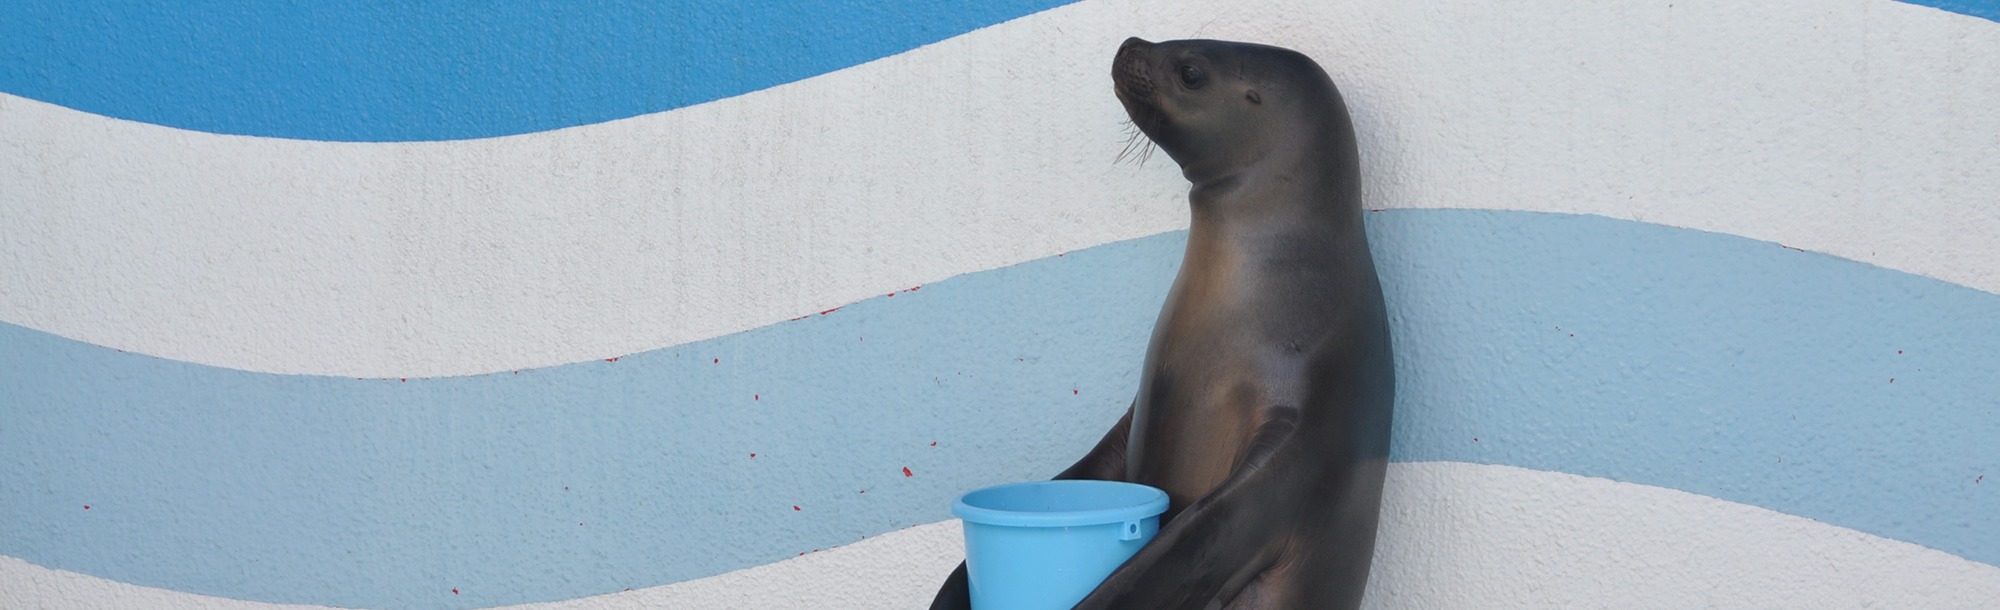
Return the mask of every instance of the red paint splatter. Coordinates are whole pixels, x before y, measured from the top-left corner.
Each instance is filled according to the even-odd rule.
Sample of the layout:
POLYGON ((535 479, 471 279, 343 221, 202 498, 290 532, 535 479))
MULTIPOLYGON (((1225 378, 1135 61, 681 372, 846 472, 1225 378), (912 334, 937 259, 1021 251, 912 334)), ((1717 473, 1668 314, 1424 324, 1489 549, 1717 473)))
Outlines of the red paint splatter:
POLYGON ((1904 353, 1903 350, 1898 350, 1898 354, 1902 354, 1904 353))
POLYGON ((864 490, 862 490, 857 493, 865 494, 867 492, 864 490))
POLYGON ((1806 252, 1802 249, 1781 244, 1780 245, 1784 248, 1802 252, 1806 252))
POLYGON ((459 595, 459 590, 453 587, 452 591, 455 595, 459 595))
POLYGON ((1981 475, 1975 480, 1975 484, 1979 484, 1983 479, 1983 475, 1981 475))
POLYGON ((407 382, 407 378, 401 378, 401 382, 407 382))
POLYGON ((719 358, 717 358, 713 360, 713 363, 718 364, 719 364, 719 358))
POLYGON ((918 285, 905 290, 905 292, 909 292, 914 291, 921 289, 922 285, 918 285))
POLYGON ((585 523, 579 522, 578 526, 583 526, 584 524, 585 523))
POLYGON ((937 446, 938 443, 934 441, 930 443, 930 446, 937 446))
POLYGON ((1890 378, 1889 383, 1893 383, 1895 380, 1895 378, 1890 378))
POLYGON ((753 453, 751 453, 750 456, 751 458, 755 458, 757 454, 753 453))
POLYGON ((1385 208, 1372 208, 1368 211, 1373 212, 1380 212, 1384 211, 1385 208))
POLYGON ((761 400, 760 399, 760 395, 754 394, 753 395, 753 401, 761 400))
POLYGON ((1479 438, 1475 437, 1472 439, 1476 442, 1479 442, 1479 438))
POLYGON ((904 476, 909 477, 913 476, 912 472, 907 466, 902 469, 904 476))
POLYGON ((1074 388, 1072 392, 1074 396, 1078 394, 1078 390, 1074 390, 1074 388))
POLYGON ((564 487, 565 491, 571 490, 569 486, 566 486, 564 487))
POLYGON ((794 504, 793 508, 795 511, 799 511, 801 510, 799 506, 795 505, 794 504))
POLYGON ((818 313, 823 316, 839 310, 845 306, 840 306, 825 310, 818 313))
POLYGON ((514 374, 518 375, 520 371, 518 370, 514 370, 513 373, 514 374))
POLYGON ((84 505, 83 508, 84 510, 88 510, 91 508, 90 505, 84 505))
POLYGON ((617 362, 621 357, 614 357, 612 358, 608 358, 604 360, 607 362, 617 362))
POLYGON ((896 293, 894 292, 890 292, 892 293, 887 293, 887 295, 885 296, 891 297, 895 296, 896 293))

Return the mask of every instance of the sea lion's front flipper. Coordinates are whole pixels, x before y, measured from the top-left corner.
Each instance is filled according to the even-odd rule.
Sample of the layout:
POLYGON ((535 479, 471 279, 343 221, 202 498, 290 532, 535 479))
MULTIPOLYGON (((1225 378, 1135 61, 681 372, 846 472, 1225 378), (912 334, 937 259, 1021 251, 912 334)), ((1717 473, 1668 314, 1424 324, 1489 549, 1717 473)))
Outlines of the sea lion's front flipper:
POLYGON ((969 590, 967 567, 963 560, 947 578, 929 606, 930 610, 970 610, 971 606, 969 590))
MULTIPOLYGON (((1055 476, 1053 480, 1099 480, 1122 481, 1126 470, 1125 460, 1133 409, 1128 406, 1128 411, 1105 435, 1095 447, 1072 466, 1055 476)), ((962 561, 941 586, 931 605, 931 610, 969 610, 971 605, 967 580, 968 576, 966 565, 962 561)))
POLYGON ((1053 480, 1090 480, 1125 481, 1127 468, 1126 458, 1134 407, 1128 407, 1128 411, 1105 435, 1095 447, 1072 466, 1055 476, 1053 480))
POLYGON ((1284 545, 1280 520, 1270 518, 1270 510, 1256 510, 1256 506, 1287 503, 1283 495, 1295 489, 1266 467, 1297 429, 1299 410, 1293 407, 1267 407, 1265 422, 1260 425, 1248 451, 1227 479, 1164 526, 1157 536, 1075 607, 1079 609, 1117 608, 1122 609, 1222 608, 1278 559, 1284 545))

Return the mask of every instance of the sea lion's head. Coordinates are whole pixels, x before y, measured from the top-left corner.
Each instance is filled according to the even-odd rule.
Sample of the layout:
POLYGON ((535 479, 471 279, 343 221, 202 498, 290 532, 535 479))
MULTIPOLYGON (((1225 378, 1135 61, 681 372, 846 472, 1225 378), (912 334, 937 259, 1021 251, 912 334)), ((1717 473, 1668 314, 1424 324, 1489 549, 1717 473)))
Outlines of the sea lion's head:
POLYGON ((1113 65, 1114 90, 1135 126, 1177 162, 1188 179, 1200 185, 1204 180, 1223 176, 1283 151, 1308 152, 1319 158, 1334 150, 1315 150, 1342 145, 1351 150, 1352 134, 1341 98, 1325 71, 1307 56, 1291 50, 1263 45, 1209 40, 1185 40, 1154 43, 1131 37, 1121 45, 1113 65))

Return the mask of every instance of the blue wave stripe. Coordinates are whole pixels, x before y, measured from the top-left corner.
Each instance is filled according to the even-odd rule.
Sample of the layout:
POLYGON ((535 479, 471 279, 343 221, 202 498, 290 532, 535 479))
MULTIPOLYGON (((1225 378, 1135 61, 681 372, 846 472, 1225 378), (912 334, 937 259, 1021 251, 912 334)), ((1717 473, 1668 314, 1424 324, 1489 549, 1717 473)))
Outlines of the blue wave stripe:
MULTIPOLYGON (((874 60, 1075 0, 999 0, 966 3, 895 0, 814 2, 577 0, 570 2, 499 1, 467 4, 429 0, 389 3, 350 0, 267 2, 215 0, 179 2, 15 0, 0 17, 0 91, 112 117, 207 132, 335 141, 414 141, 464 139, 528 133, 630 117, 739 95, 874 60)), ((1992 0, 1905 0, 1912 3, 2000 21, 2000 3, 1992 0)))
POLYGON ((916 0, 839 0, 826 2, 577 0, 562 2, 511 0, 472 3, 426 0, 388 3, 351 0, 268 2, 210 1, 77 3, 48 0, 13 0, 0 18, 0 91, 117 118, 209 132, 320 140, 367 141, 447 140, 518 134, 607 121, 739 95, 874 60, 1074 0, 931 2, 916 0))
MULTIPOLYGON (((1085 450, 1129 402, 1151 322, 1176 266, 1185 235, 1173 232, 953 279, 794 322, 616 360, 467 378, 367 380, 247 373, 125 354, 3 324, 0 331, 0 519, 9 524, 0 553, 120 581, 242 599, 374 607, 467 607, 561 599, 685 580, 776 560, 947 516, 948 499, 965 488, 1048 476, 1085 450)), ((1401 384, 1394 459, 1471 461, 1606 477, 1749 503, 2000 565, 2000 501, 2000 480, 1999 407, 2000 295, 1738 237, 1593 217, 1514 212, 1415 210, 1370 214, 1370 231, 1393 310, 1401 384)))
POLYGON ((1899 0, 1909 3, 1982 18, 2000 22, 2000 0, 1899 0))

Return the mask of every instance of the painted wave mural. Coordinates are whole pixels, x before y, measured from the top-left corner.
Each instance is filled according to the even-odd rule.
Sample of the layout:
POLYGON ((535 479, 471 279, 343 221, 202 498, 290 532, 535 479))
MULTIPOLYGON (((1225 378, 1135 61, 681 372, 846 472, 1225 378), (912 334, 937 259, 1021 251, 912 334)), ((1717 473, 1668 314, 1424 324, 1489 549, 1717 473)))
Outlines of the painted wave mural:
MULTIPOLYGON (((1808 547, 1958 558, 1976 581, 2000 566, 2000 272, 1992 200, 2000 114, 1976 101, 2000 76, 2000 3, 1983 1, 1780 3, 1719 7, 1529 3, 1507 9, 1564 36, 1528 37, 1475 6, 1430 10, 1393 3, 1253 3, 1233 14, 1184 0, 767 3, 115 3, 84 6, 29 0, 0 17, 0 523, 0 606, 81 603, 78 591, 137 585, 202 600, 365 607, 461 608, 546 602, 803 568, 785 561, 874 539, 870 554, 937 542, 953 495, 979 486, 1049 476, 1085 450, 1131 401, 1147 336, 1186 242, 1174 168, 1112 166, 1120 135, 1096 51, 1122 35, 1256 37, 1317 46, 1354 105, 1370 176, 1368 228, 1392 312, 1400 384, 1394 447, 1405 524, 1437 517, 1532 528, 1455 502, 1477 497, 1518 513, 1550 494, 1579 493, 1577 515, 1644 515, 1666 502, 1717 520, 1689 539, 1723 540, 1729 527, 1838 528, 1770 534, 1808 547), (4 591, 51 572, 85 583, 20 600, 4 591), (1427 86, 1455 82, 1505 99, 1441 101, 1427 86), (1544 84, 1517 77, 1561 68, 1544 84)), ((1434 533, 1384 538, 1395 561, 1441 562, 1434 533)), ((1864 556, 1827 551, 1827 571, 1854 580, 1864 556)), ((1660 520, 1615 521, 1636 540, 1662 537, 1660 520)), ((1401 579, 1431 564, 1393 563, 1380 572, 1401 579)), ((1407 582, 1376 582, 1377 594, 1413 594, 1407 582)))

